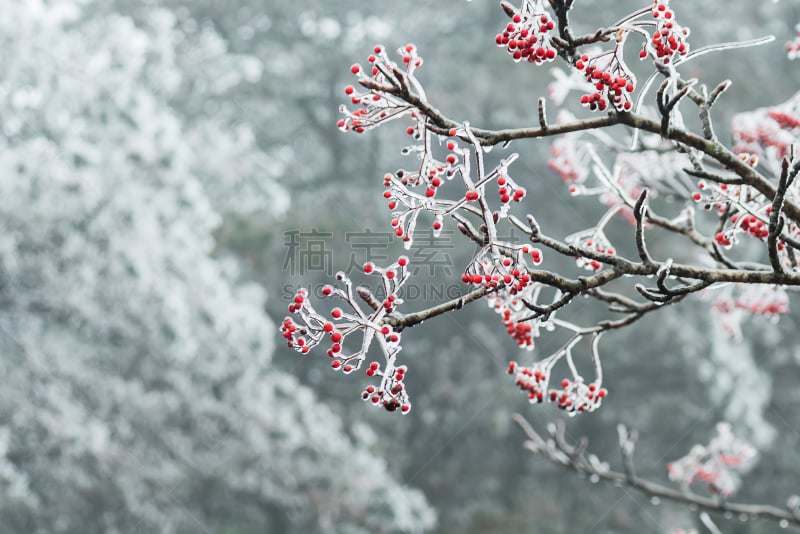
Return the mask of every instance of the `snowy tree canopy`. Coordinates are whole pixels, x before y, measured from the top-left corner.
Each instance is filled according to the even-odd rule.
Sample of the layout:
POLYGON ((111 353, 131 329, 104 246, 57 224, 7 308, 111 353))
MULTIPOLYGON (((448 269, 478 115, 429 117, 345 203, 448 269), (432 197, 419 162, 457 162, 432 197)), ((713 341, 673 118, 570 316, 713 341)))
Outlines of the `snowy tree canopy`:
POLYGON ((0 14, 0 36, 5 54, 0 66, 0 214, 3 230, 0 240, 0 364, 5 385, 0 390, 0 524, 18 532, 195 532, 224 520, 257 529, 371 532, 381 530, 417 531, 436 521, 421 493, 396 484, 383 461, 371 453, 369 439, 349 437, 337 416, 294 379, 269 367, 275 331, 263 311, 263 294, 258 288, 235 285, 235 269, 211 255, 220 211, 262 209, 278 213, 285 209, 285 194, 275 186, 251 134, 245 127, 233 131, 217 118, 192 107, 218 92, 261 75, 258 61, 229 54, 208 33, 202 59, 183 56, 173 14, 154 9, 144 21, 100 12, 92 2, 20 0, 7 3, 0 14), (277 507, 287 510, 279 521, 266 512, 277 507), (257 182, 259 190, 229 184, 257 182), (192 86, 191 98, 180 99, 186 86, 192 86), (225 196, 233 189, 242 197, 225 196))

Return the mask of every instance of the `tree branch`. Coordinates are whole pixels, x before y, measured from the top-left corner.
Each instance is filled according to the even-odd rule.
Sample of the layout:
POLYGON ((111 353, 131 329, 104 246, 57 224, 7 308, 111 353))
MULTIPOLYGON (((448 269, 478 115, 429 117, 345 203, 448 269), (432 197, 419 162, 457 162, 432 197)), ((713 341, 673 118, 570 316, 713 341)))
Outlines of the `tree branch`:
POLYGON ((513 419, 520 427, 528 438, 524 445, 527 449, 553 463, 580 473, 617 485, 625 485, 649 496, 682 504, 693 505, 700 509, 712 512, 742 514, 755 518, 759 518, 800 527, 800 516, 795 515, 791 509, 768 505, 730 502, 716 498, 703 496, 689 491, 683 491, 652 481, 644 479, 636 475, 633 457, 635 437, 627 432, 624 427, 620 429, 620 449, 625 467, 623 472, 611 470, 606 463, 602 462, 595 456, 585 454, 586 439, 582 438, 575 445, 571 445, 566 441, 563 422, 550 425, 550 441, 546 440, 538 434, 522 415, 514 414, 513 419))

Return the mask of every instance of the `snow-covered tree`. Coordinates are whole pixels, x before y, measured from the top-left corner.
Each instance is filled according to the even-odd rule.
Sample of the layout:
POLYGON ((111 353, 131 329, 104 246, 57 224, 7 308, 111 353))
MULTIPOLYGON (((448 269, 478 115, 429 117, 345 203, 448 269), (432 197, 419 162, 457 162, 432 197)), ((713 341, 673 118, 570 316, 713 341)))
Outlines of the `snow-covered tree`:
POLYGON ((103 2, 17 0, 7 3, 0 14, 0 36, 5 54, 0 67, 0 299, 0 348, 3 383, 0 393, 0 523, 11 532, 196 532, 205 530, 335 532, 417 531, 433 526, 435 517, 421 493, 397 483, 383 459, 371 452, 374 440, 367 426, 347 428, 309 389, 269 365, 275 330, 263 312, 264 293, 256 287, 236 285, 236 264, 213 255, 213 236, 222 212, 267 209, 276 214, 286 209, 286 196, 274 182, 268 160, 245 125, 236 130, 202 105, 234 86, 257 80, 263 70, 258 59, 230 54, 211 30, 203 36, 205 46, 181 47, 184 38, 171 11, 155 9, 138 19, 104 12, 103 2))

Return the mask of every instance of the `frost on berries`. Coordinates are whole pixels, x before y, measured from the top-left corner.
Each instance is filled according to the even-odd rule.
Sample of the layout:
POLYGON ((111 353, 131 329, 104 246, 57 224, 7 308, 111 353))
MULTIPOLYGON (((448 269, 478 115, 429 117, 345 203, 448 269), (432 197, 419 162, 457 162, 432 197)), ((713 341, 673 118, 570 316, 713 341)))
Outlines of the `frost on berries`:
POLYGON ((718 434, 706 445, 695 445, 686 456, 667 465, 669 479, 680 482, 681 486, 686 489, 696 482, 707 484, 708 491, 728 497, 741 487, 741 476, 750 470, 756 461, 757 451, 752 445, 735 437, 728 423, 719 423, 716 428, 718 434))
POLYGON ((506 216, 511 202, 520 202, 526 195, 525 189, 519 186, 508 174, 507 168, 519 155, 513 154, 506 158, 491 172, 479 176, 475 173, 483 169, 473 169, 470 156, 476 148, 465 147, 456 139, 447 140, 444 147, 446 154, 440 159, 436 156, 432 136, 426 128, 418 139, 420 143, 403 149, 403 153, 416 156, 419 160, 418 167, 411 169, 402 169, 384 176, 384 197, 391 212, 391 225, 396 236, 402 239, 407 250, 413 245, 413 234, 421 215, 426 214, 434 217, 431 226, 434 237, 438 237, 444 227, 444 219, 462 209, 481 204, 481 199, 486 199, 489 184, 494 182, 498 185, 497 198, 502 206, 497 212, 498 218, 506 216), (456 177, 464 186, 462 196, 457 199, 449 199, 440 193, 444 185, 456 177))
POLYGON ((592 343, 592 356, 595 372, 595 380, 586 384, 584 377, 578 372, 573 360, 572 349, 582 340, 582 336, 575 336, 565 347, 531 366, 522 366, 513 361, 509 363, 507 373, 514 376, 515 384, 528 398, 531 403, 551 402, 571 416, 581 413, 595 411, 609 392, 602 386, 602 371, 597 346, 600 336, 595 336, 592 343), (565 378, 551 382, 554 366, 562 359, 566 360, 573 379, 565 378))
POLYGON ((616 44, 612 50, 591 55, 585 53, 575 62, 575 67, 582 72, 588 82, 593 85, 593 91, 583 95, 580 102, 593 111, 604 111, 610 106, 619 111, 629 111, 632 107, 631 93, 635 90, 636 81, 634 76, 624 61, 622 52, 627 32, 619 31, 616 44))
POLYGON ((552 18, 545 8, 543 0, 523 0, 519 9, 506 2, 501 2, 502 6, 511 19, 502 32, 496 35, 495 41, 498 46, 504 48, 516 62, 525 61, 531 63, 540 64, 554 60, 557 55, 557 51, 552 42, 551 32, 555 29, 555 24, 552 18))
POLYGON ((797 59, 800 55, 800 23, 795 28, 796 34, 795 38, 790 42, 786 44, 787 57, 791 60, 797 59))
POLYGON ((327 352, 333 369, 348 374, 360 370, 369 356, 369 349, 376 342, 383 356, 383 363, 372 361, 365 369, 365 376, 379 379, 362 392, 362 398, 391 412, 407 413, 411 407, 404 383, 407 368, 403 365, 397 365, 401 336, 383 321, 402 303, 398 293, 409 277, 408 258, 403 256, 384 269, 372 263, 366 263, 363 267, 364 274, 380 276, 382 301, 377 299, 363 288, 358 288, 359 297, 371 306, 366 310, 357 301, 352 282, 344 272, 337 273, 336 278, 340 282, 339 287, 325 286, 322 291, 323 297, 340 301, 345 308, 333 307, 328 314, 319 313, 311 304, 308 291, 301 287, 287 310, 294 316, 284 318, 281 329, 289 347, 305 354, 321 343, 329 343, 327 352), (345 345, 348 338, 356 339, 357 350, 349 353, 345 345))
POLYGON ((655 0, 651 12, 656 24, 649 43, 643 51, 642 57, 646 57, 646 50, 652 50, 657 62, 667 66, 678 57, 688 55, 689 49, 686 39, 689 34, 688 28, 682 27, 675 19, 674 13, 669 6, 669 0, 655 0))
MULTIPOLYGON (((740 160, 753 167, 763 166, 776 173, 780 172, 781 161, 790 153, 791 146, 800 136, 800 92, 785 103, 780 105, 738 114, 733 118, 732 125, 734 144, 733 150, 739 155, 740 160)), ((728 214, 725 225, 715 235, 716 242, 723 248, 730 248, 749 239, 766 242, 769 235, 769 224, 772 201, 749 186, 722 184, 709 181, 699 180, 693 198, 707 209, 716 210, 719 215, 728 214)), ((796 269, 800 265, 782 239, 777 240, 777 251, 781 265, 789 270, 796 269)), ((797 183, 791 183, 786 192, 786 199, 795 202, 800 201, 800 194, 797 183)), ((789 223, 782 233, 794 240, 800 238, 800 230, 795 223, 789 223)))
POLYGON ((363 67, 359 64, 351 65, 351 73, 357 76, 360 84, 367 90, 361 90, 351 85, 345 87, 344 92, 355 109, 350 109, 345 105, 340 106, 340 112, 346 116, 336 123, 340 130, 362 133, 372 129, 383 123, 411 114, 414 108, 402 99, 392 94, 391 89, 400 87, 400 78, 411 80, 416 91, 424 96, 424 91, 412 76, 415 69, 422 65, 422 58, 418 56, 415 45, 410 44, 397 50, 403 62, 402 67, 390 60, 383 46, 376 46, 367 59, 367 66, 363 67))
MULTIPOLYGON (((591 271, 599 271, 602 267, 602 263, 596 259, 592 257, 593 253, 614 255, 615 251, 613 247, 603 231, 604 223, 611 218, 607 216, 596 226, 586 230, 567 236, 564 240, 569 244, 573 245, 579 249, 587 250, 587 256, 575 256, 576 264, 579 268, 591 271)), ((608 212, 613 215, 614 211, 608 212)))
POLYGON ((753 155, 760 159, 762 164, 766 164, 774 171, 779 168, 780 160, 788 154, 790 146, 800 137, 800 93, 796 93, 785 103, 735 115, 732 122, 732 130, 734 141, 733 150, 737 153, 745 153, 753 155))
POLYGON ((736 284, 729 284, 722 287, 706 290, 706 297, 710 300, 713 317, 726 334, 737 341, 741 341, 742 337, 741 325, 744 320, 752 316, 760 316, 771 319, 776 319, 780 316, 789 314, 789 296, 784 288, 775 286, 736 284))
POLYGON ((531 307, 539 304, 542 285, 531 281, 526 257, 530 254, 530 259, 534 265, 539 265, 542 260, 541 250, 524 245, 514 245, 506 243, 496 243, 494 248, 501 253, 492 255, 490 250, 484 250, 468 267, 462 277, 462 281, 478 286, 482 286, 492 290, 492 294, 488 296, 488 306, 496 311, 501 317, 507 332, 522 349, 533 350, 534 340, 539 334, 539 321, 532 319, 531 307))
MULTIPOLYGON (((582 70, 573 68, 566 72, 560 68, 555 67, 550 70, 553 80, 548 86, 547 90, 551 100, 555 104, 559 106, 563 104, 570 93, 574 91, 585 93, 592 91, 594 85, 587 80, 582 70)), ((585 49, 584 53, 588 56, 593 57, 602 54, 602 48, 595 46, 585 49)))
MULTIPOLYGON (((550 147, 551 156, 548 160, 547 166, 559 175, 565 183, 569 184, 571 193, 575 194, 590 174, 590 163, 591 157, 589 151, 590 143, 584 142, 580 132, 572 132, 555 138, 550 147)), ((563 110, 559 115, 558 124, 568 123, 574 121, 575 116, 563 110)))

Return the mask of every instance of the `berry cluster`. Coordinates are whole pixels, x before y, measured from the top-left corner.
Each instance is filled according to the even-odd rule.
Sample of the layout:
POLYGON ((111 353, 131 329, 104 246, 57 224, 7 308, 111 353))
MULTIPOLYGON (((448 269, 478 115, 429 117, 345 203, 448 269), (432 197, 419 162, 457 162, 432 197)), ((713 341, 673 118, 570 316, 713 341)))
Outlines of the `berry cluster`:
POLYGON ((474 260, 462 276, 463 282, 492 289, 492 294, 487 296, 489 306, 500 315, 507 332, 522 348, 533 350, 534 338, 539 336, 539 322, 529 320, 531 313, 525 302, 536 304, 542 286, 533 282, 525 259, 528 255, 534 265, 539 265, 542 260, 541 250, 525 245, 517 246, 509 245, 501 250, 506 253, 474 260))
POLYGON ((733 435, 730 425, 726 423, 718 423, 717 428, 717 434, 706 446, 700 445, 695 445, 686 456, 667 465, 669 479, 680 482, 686 489, 697 480, 708 485, 709 492, 729 496, 735 492, 741 484, 740 474, 747 472, 752 466, 758 451, 750 444, 738 439, 733 435))
POLYGON ((557 55, 557 50, 554 46, 549 33, 555 28, 555 23, 544 8, 542 0, 523 0, 519 11, 506 3, 502 4, 512 21, 508 24, 502 33, 496 35, 495 41, 497 45, 506 49, 515 62, 526 61, 531 63, 540 64, 554 60, 557 55))
MULTIPOLYGON (((737 224, 746 233, 760 240, 766 240, 769 234, 767 223, 754 215, 745 215, 740 218, 736 215, 731 217, 731 222, 737 224)), ((766 214, 768 217, 771 206, 767 206, 766 210, 766 214)), ((783 246, 780 242, 778 246, 783 246)))
MULTIPOLYGON (((580 132, 572 132, 555 138, 550 147, 551 156, 548 160, 547 166, 561 177, 564 183, 570 184, 570 193, 577 194, 581 186, 575 185, 582 183, 589 177, 591 166, 590 144, 580 132)), ((558 124, 573 123, 577 119, 573 114, 562 110, 558 117, 558 124)))
POLYGON ((382 283, 382 301, 364 289, 359 289, 359 295, 371 305, 366 311, 356 300, 351 280, 342 272, 336 274, 343 287, 325 286, 322 290, 323 298, 339 298, 349 307, 348 312, 339 307, 333 307, 327 315, 316 311, 309 301, 309 291, 304 288, 299 289, 287 310, 297 318, 286 317, 280 326, 288 347, 304 354, 327 339, 330 344, 327 351, 333 369, 348 374, 360 369, 373 342, 377 342, 385 358, 385 369, 381 370, 379 362, 371 362, 366 372, 367 377, 379 376, 380 384, 367 387, 365 399, 371 399, 373 404, 382 406, 389 411, 400 409, 401 413, 406 413, 411 409, 403 382, 406 370, 405 366, 395 367, 396 358, 401 349, 400 334, 383 321, 402 301, 398 296, 399 290, 409 277, 408 258, 402 256, 394 263, 385 268, 381 268, 372 263, 366 263, 363 267, 364 274, 380 276, 382 283), (348 354, 344 345, 347 338, 357 333, 362 334, 359 350, 348 354))
POLYGON ((399 409, 401 413, 405 414, 409 412, 411 408, 407 398, 404 394, 405 388, 403 381, 407 370, 406 366, 400 366, 396 368, 391 368, 381 371, 378 362, 372 362, 366 372, 366 375, 371 377, 377 375, 385 378, 378 389, 373 385, 368 386, 362 393, 362 400, 369 401, 374 405, 381 406, 389 412, 394 412, 399 409))
MULTIPOLYGON (((561 177, 563 181, 568 183, 575 182, 582 182, 588 175, 589 166, 585 164, 587 157, 577 149, 577 144, 570 141, 567 136, 563 136, 557 139, 552 144, 550 149, 552 156, 548 161, 547 166, 561 177)), ((576 194, 579 190, 579 186, 571 185, 570 190, 571 194, 576 194)))
POLYGON ((789 297, 784 288, 759 285, 730 284, 707 294, 711 299, 711 308, 714 313, 716 320, 730 337, 738 340, 742 338, 741 325, 743 319, 756 315, 768 318, 774 318, 789 313, 789 297))
MULTIPOLYGON (((391 225, 396 236, 402 239, 407 250, 411 247, 413 233, 422 212, 433 215, 434 219, 431 224, 434 237, 439 236, 444 227, 444 218, 462 208, 485 198, 485 190, 488 182, 497 181, 501 207, 495 214, 498 219, 507 215, 511 200, 518 202, 524 198, 526 193, 508 174, 508 167, 519 155, 513 154, 504 159, 490 172, 480 176, 472 176, 471 156, 479 158, 482 148, 478 145, 471 148, 462 146, 459 142, 459 137, 468 137, 465 128, 451 128, 444 143, 447 153, 441 161, 434 156, 433 136, 426 128, 424 123, 418 122, 422 134, 414 134, 416 138, 421 140, 420 144, 404 148, 403 153, 407 155, 414 154, 421 160, 417 170, 402 169, 384 176, 384 196, 392 213, 391 225), (459 200, 443 199, 440 190, 457 176, 461 176, 464 186, 464 192, 459 200)), ((482 171, 482 164, 477 168, 482 171)))
MULTIPOLYGON (((689 34, 689 29, 681 26, 674 20, 674 13, 669 7, 669 0, 656 0, 653 5, 652 15, 656 22, 656 27, 651 37, 650 44, 657 61, 666 66, 677 56, 685 56, 690 51, 686 39, 689 34)), ((643 49, 640 54, 641 59, 647 57, 647 50, 643 49)))
POLYGON ((797 34, 793 41, 786 44, 787 57, 791 60, 797 59, 800 55, 800 23, 795 27, 797 34))
POLYGON ((507 212, 509 208, 509 204, 512 200, 515 202, 520 202, 526 195, 526 189, 517 185, 516 183, 506 176, 499 176, 497 180, 498 190, 498 195, 503 205, 501 209, 507 212))
POLYGON ((411 77, 411 73, 422 64, 422 59, 417 55, 415 45, 408 45, 397 50, 405 66, 405 74, 397 64, 389 59, 384 47, 378 44, 367 59, 370 66, 365 68, 358 64, 351 65, 350 71, 359 78, 359 83, 368 90, 360 90, 351 85, 345 87, 344 92, 356 109, 352 111, 342 104, 339 111, 345 116, 336 123, 341 131, 353 131, 359 134, 372 129, 383 123, 411 114, 414 108, 402 99, 393 95, 391 90, 398 87, 411 77))
POLYGON ((585 412, 590 412, 598 408, 608 393, 606 389, 601 387, 598 381, 586 385, 580 377, 573 381, 566 379, 561 380, 561 389, 553 388, 548 389, 551 370, 557 359, 552 357, 528 367, 519 366, 515 361, 510 362, 506 372, 515 376, 515 385, 528 396, 529 402, 534 403, 551 402, 572 415, 585 412))
POLYGON ((741 309, 753 315, 763 315, 768 317, 778 315, 786 315, 789 311, 789 299, 785 289, 776 287, 739 285, 733 290, 721 293, 713 304, 714 308, 722 312, 729 313, 736 309, 741 309))
POLYGON ((631 93, 635 90, 635 78, 623 61, 620 55, 625 33, 612 51, 593 56, 585 54, 576 62, 575 66, 595 88, 594 92, 581 96, 581 104, 593 111, 604 111, 610 106, 619 111, 629 111, 632 107, 631 93))
POLYGON ((473 261, 462 276, 463 282, 494 289, 506 289, 510 295, 519 295, 527 288, 531 281, 531 277, 529 273, 525 258, 529 255, 534 265, 539 265, 542 261, 542 253, 540 249, 525 244, 521 245, 516 245, 505 244, 502 248, 504 252, 491 257, 484 257, 473 261))
POLYGON ((515 385, 528 395, 528 398, 531 403, 540 403, 545 402, 552 364, 549 367, 538 362, 531 367, 521 367, 515 361, 511 361, 508 366, 507 373, 515 376, 515 385))
POLYGON ((787 155, 790 147, 800 135, 800 93, 796 93, 789 101, 779 105, 738 114, 734 116, 732 123, 732 131, 735 143, 733 149, 738 153, 744 152, 760 156, 762 161, 774 171, 778 170, 781 159, 787 155))
MULTIPOLYGON (((730 248, 737 242, 736 238, 737 234, 743 233, 760 240, 765 241, 769 234, 767 219, 772 206, 767 205, 764 209, 764 219, 744 211, 730 216, 730 222, 734 224, 715 234, 715 241, 720 245, 726 248, 730 248)), ((777 244, 778 251, 784 251, 785 245, 780 239, 777 244)))
MULTIPOLYGON (((566 242, 580 248, 584 248, 596 253, 614 255, 615 250, 606 236, 600 226, 590 229, 566 237, 566 242)), ((599 271, 603 265, 600 261, 583 256, 575 256, 576 264, 579 268, 591 271, 599 271)))
POLYGON ((563 379, 561 383, 562 390, 554 389, 549 392, 550 401, 556 403, 558 407, 572 414, 577 413, 593 411, 600 406, 602 399, 607 396, 607 390, 601 387, 596 383, 585 384, 582 379, 571 381, 567 379, 563 379))
POLYGON ((423 150, 421 156, 422 160, 419 170, 413 172, 402 169, 384 176, 384 198, 388 200, 387 207, 392 213, 391 225, 396 236, 402 239, 407 249, 411 247, 413 234, 419 215, 424 211, 435 214, 435 220, 432 225, 434 236, 438 236, 443 228, 443 215, 454 209, 455 203, 447 200, 437 200, 436 196, 445 179, 450 180, 456 173, 455 163, 458 159, 448 157, 445 162, 436 161, 431 155, 430 150, 423 150), (414 192, 411 188, 422 185, 426 189, 421 193, 414 192))

